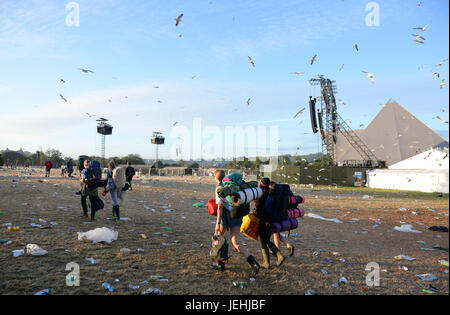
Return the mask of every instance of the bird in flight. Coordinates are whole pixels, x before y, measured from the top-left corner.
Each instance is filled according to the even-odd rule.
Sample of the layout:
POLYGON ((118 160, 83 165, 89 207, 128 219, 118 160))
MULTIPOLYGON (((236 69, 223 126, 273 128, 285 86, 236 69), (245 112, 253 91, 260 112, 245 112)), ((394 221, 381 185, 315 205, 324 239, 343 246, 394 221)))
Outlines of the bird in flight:
POLYGON ((414 40, 415 44, 424 44, 424 42, 420 40, 415 40, 415 42, 414 40))
POLYGON ((247 103, 247 105, 250 105, 250 102, 251 98, 248 98, 247 103))
POLYGON ((346 105, 344 101, 342 100, 339 100, 337 101, 343 105, 346 105))
POLYGON ((78 69, 85 73, 95 73, 93 71, 86 69, 80 68, 78 69))
POLYGON ((444 123, 449 124, 449 122, 448 121, 444 119, 439 116, 434 117, 440 120, 444 123))
POLYGON ((368 72, 364 71, 361 71, 366 74, 367 74, 367 77, 370 78, 370 79, 373 84, 375 83, 374 76, 374 75, 368 72))
POLYGON ((355 48, 358 52, 359 50, 359 48, 357 44, 356 44, 352 47, 355 48))
POLYGON ((412 29, 422 30, 420 31, 425 32, 428 27, 430 24, 427 24, 427 25, 423 27, 417 27, 412 29))
POLYGON ((311 62, 311 64, 312 66, 315 61, 317 57, 317 54, 316 54, 312 57, 311 62))
POLYGON ((444 63, 449 60, 448 58, 442 61, 434 67, 431 71, 432 71, 436 68, 442 66, 443 66, 444 63))
POLYGON ((445 80, 446 79, 443 79, 440 85, 441 90, 445 85, 446 85, 445 80))
POLYGON ((423 36, 415 34, 410 34, 413 36, 418 40, 420 39, 421 40, 426 40, 423 36))
POLYGON ((175 18, 176 24, 174 25, 178 26, 181 21, 181 20, 183 16, 182 12, 176 19, 175 18))
POLYGON ((249 63, 253 65, 253 67, 255 67, 255 63, 254 62, 250 56, 248 56, 249 62, 249 63))
POLYGON ((440 78, 440 74, 437 72, 436 72, 432 75, 437 77, 440 78))
POLYGON ((177 122, 176 122, 172 125, 175 126, 179 123, 177 122))
POLYGON ((304 72, 291 72, 291 74, 294 74, 298 76, 299 75, 304 74, 304 72))
POLYGON ((67 104, 67 101, 62 94, 60 94, 60 98, 66 102, 67 104))
POLYGON ((343 70, 344 66, 344 64, 342 64, 342 65, 339 70, 339 71, 343 70))
POLYGON ((304 112, 305 108, 303 108, 297 112, 293 118, 294 119, 299 115, 300 115, 304 112))
POLYGON ((65 83, 67 82, 63 79, 60 79, 60 82, 65 83))

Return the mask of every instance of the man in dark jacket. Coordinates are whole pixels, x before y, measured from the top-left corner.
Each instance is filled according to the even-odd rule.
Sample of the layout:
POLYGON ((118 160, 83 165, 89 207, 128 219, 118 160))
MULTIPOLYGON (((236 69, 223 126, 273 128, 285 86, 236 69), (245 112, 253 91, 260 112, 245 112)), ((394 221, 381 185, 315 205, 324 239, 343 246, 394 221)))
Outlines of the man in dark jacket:
POLYGON ((74 164, 72 159, 69 159, 68 163, 67 164, 68 177, 72 177, 72 174, 74 170, 74 164))
POLYGON ((127 166, 125 176, 126 174, 126 182, 128 182, 129 186, 129 190, 132 190, 131 182, 135 173, 135 169, 131 166, 131 162, 127 162, 127 166))

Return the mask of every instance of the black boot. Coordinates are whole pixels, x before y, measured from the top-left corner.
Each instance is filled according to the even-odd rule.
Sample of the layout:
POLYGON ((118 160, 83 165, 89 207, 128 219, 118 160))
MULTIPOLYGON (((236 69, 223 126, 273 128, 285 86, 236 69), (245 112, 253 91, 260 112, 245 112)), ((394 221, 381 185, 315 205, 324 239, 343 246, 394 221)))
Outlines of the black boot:
POLYGON ((259 263, 256 260, 251 254, 249 257, 248 255, 247 261, 250 265, 251 266, 255 273, 255 275, 257 275, 259 271, 260 267, 259 263))
POLYGON ((115 206, 113 206, 112 211, 112 216, 115 217, 116 216, 115 211, 115 206))
POLYGON ((116 209, 115 210, 115 215, 116 213, 115 217, 116 215, 116 220, 120 220, 120 206, 118 205, 113 207, 116 209))

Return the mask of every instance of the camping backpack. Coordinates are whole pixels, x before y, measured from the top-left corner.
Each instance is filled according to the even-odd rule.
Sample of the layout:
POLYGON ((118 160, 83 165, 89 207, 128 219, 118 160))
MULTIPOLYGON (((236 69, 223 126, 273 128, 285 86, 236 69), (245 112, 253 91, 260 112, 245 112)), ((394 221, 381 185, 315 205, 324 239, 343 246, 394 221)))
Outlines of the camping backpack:
POLYGON ((89 169, 90 179, 101 179, 102 175, 102 172, 100 164, 98 161, 92 160, 89 165, 89 169))
POLYGON ((270 222, 281 222, 285 220, 290 219, 287 212, 289 207, 289 195, 291 192, 289 185, 281 184, 275 184, 275 186, 271 189, 269 194, 265 202, 265 206, 270 222))
POLYGON ((126 178, 125 174, 126 172, 126 168, 124 167, 116 167, 113 171, 112 178, 116 187, 117 188, 121 189, 125 187, 126 182, 126 178))
POLYGON ((211 239, 210 258, 218 262, 221 267, 222 271, 223 271, 225 267, 225 263, 227 262, 230 257, 228 255, 228 243, 226 238, 222 235, 214 235, 211 239))

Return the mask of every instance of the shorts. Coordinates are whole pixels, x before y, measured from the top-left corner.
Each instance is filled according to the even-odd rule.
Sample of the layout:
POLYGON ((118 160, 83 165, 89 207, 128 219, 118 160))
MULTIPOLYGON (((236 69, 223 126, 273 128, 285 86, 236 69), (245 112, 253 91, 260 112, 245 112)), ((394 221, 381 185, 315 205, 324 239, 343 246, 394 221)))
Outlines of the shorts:
POLYGON ((230 211, 224 208, 223 210, 222 219, 222 223, 225 228, 229 228, 233 227, 238 226, 240 227, 242 224, 242 217, 240 218, 231 219, 230 211))

